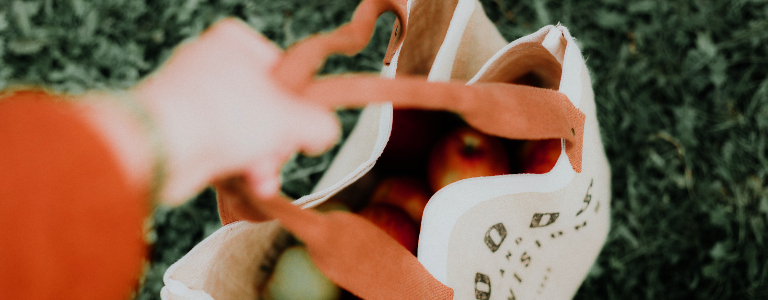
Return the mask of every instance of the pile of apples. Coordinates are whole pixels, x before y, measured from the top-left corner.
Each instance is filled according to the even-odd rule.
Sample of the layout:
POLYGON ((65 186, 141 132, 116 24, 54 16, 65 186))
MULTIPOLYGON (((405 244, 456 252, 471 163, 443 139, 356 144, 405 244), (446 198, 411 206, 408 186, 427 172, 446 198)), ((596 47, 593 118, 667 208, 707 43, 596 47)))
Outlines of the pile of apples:
MULTIPOLYGON (((416 254, 421 221, 424 209, 433 194, 449 184, 468 178, 518 173, 546 173, 553 168, 561 152, 560 140, 518 141, 498 138, 484 134, 468 126, 456 115, 444 112, 413 110, 395 110, 392 131, 387 147, 372 171, 352 186, 317 207, 318 211, 343 210, 358 213, 379 227, 411 252, 416 254)), ((272 275, 262 290, 262 298, 267 299, 325 299, 356 298, 350 294, 339 289, 314 266, 304 248, 300 245, 289 248, 279 257, 272 275)))

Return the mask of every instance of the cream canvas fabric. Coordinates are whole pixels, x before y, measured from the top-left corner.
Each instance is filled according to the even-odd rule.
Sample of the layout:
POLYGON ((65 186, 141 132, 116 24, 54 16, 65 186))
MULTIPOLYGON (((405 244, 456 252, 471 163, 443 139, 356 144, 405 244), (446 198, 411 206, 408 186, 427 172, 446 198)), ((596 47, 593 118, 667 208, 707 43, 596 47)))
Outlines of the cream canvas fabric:
POLYGON ((554 169, 547 174, 518 174, 478 178, 457 182, 444 188, 432 197, 425 210, 419 244, 419 260, 437 279, 454 289, 456 299, 567 299, 573 296, 599 253, 608 233, 610 212, 610 172, 600 137, 595 111, 594 96, 589 75, 578 47, 566 28, 561 26, 548 26, 531 35, 516 41, 498 52, 468 84, 476 83, 508 52, 525 43, 541 43, 564 65, 559 88, 586 116, 582 172, 577 174, 572 168, 563 150, 554 169))
POLYGON ((161 299, 197 299, 201 300, 216 299, 257 299, 256 282, 264 281, 268 275, 260 271, 261 262, 275 258, 276 244, 281 238, 281 231, 278 223, 274 221, 259 223, 254 223, 239 221, 222 227, 195 247, 180 260, 171 266, 164 275, 164 286, 161 291, 161 299))
MULTIPOLYGON (((565 94, 586 116, 582 172, 576 174, 563 151, 553 171, 546 174, 519 174, 469 179, 447 186, 433 196, 425 211, 419 243, 419 260, 435 278, 454 289, 456 299, 556 299, 566 299, 573 296, 600 251, 608 230, 610 199, 609 169, 598 130, 593 93, 588 73, 579 49, 567 29, 561 26, 548 26, 531 35, 507 44, 486 16, 477 0, 460 0, 441 9, 450 21, 435 48, 429 67, 414 65, 423 61, 400 55, 414 47, 409 37, 396 52, 390 64, 382 69, 382 76, 390 78, 403 74, 416 74, 425 67, 430 81, 464 80, 470 84, 487 80, 515 80, 503 76, 517 72, 516 61, 509 63, 508 55, 521 45, 533 43, 542 46, 561 64, 562 72, 554 88, 565 94)), ((237 222, 224 226, 199 244, 165 273, 162 299, 257 299, 257 284, 267 276, 259 267, 277 253, 283 233, 276 221, 261 223, 237 222)), ((330 167, 311 194, 293 202, 304 207, 313 207, 357 181, 372 168, 386 145, 392 127, 392 105, 376 104, 365 108, 355 128, 330 167)), ((408 20, 433 11, 438 1, 408 1, 408 20)))

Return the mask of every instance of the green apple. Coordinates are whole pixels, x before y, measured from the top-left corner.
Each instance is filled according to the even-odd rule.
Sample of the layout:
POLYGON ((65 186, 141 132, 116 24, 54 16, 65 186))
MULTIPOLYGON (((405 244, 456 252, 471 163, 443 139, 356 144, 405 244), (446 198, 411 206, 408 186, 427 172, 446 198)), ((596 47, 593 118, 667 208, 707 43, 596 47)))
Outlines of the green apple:
POLYGON ((348 205, 338 198, 333 197, 316 206, 315 208, 318 212, 325 213, 335 211, 341 211, 352 212, 348 205))
POLYGON ((311 259, 310 255, 304 247, 300 246, 294 246, 285 250, 278 259, 273 272, 262 292, 263 299, 270 300, 307 299, 330 300, 339 299, 341 290, 318 269, 311 259))

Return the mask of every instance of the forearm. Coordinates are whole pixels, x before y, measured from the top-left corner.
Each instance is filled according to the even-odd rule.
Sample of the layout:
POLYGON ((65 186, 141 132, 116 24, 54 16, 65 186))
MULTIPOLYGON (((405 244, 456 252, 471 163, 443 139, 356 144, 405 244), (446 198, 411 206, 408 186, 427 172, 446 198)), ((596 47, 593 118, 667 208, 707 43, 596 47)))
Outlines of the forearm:
POLYGON ((173 105, 178 103, 166 99, 184 97, 174 93, 171 86, 156 86, 151 78, 128 91, 102 92, 94 92, 81 96, 75 102, 80 106, 84 117, 111 148, 131 186, 135 188, 149 189, 161 204, 176 205, 181 203, 206 184, 213 168, 205 163, 211 161, 210 157, 200 157, 199 151, 206 128, 194 128, 195 123, 191 122, 201 117, 190 115, 196 113, 185 106, 173 105))
POLYGON ((72 100, 82 113, 82 117, 92 126, 109 147, 126 177, 129 185, 136 189, 149 189, 154 179, 153 168, 154 161, 158 155, 150 142, 148 129, 152 131, 131 108, 137 105, 136 101, 123 92, 92 92, 72 100))

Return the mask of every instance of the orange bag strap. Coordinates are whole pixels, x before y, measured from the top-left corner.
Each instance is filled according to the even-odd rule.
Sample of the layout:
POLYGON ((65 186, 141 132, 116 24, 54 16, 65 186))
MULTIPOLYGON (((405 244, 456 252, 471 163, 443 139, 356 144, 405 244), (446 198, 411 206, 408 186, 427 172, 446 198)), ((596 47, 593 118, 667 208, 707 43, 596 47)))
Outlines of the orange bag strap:
MULTIPOLYGON (((407 15, 406 0, 364 0, 358 7, 349 23, 330 33, 310 37, 289 48, 272 70, 272 77, 285 88, 304 98, 332 106, 363 106, 370 103, 391 102, 398 108, 415 108, 445 110, 458 113, 473 127, 488 134, 515 139, 540 139, 563 138, 566 142, 566 153, 574 170, 581 173, 583 134, 585 115, 569 101, 566 95, 556 91, 528 86, 498 83, 482 83, 467 85, 457 82, 446 83, 430 82, 420 77, 401 77, 389 79, 363 75, 345 76, 315 81, 315 73, 326 57, 335 53, 353 55, 364 49, 370 39, 378 16, 387 11, 393 11, 401 21, 407 15)), ((406 26, 396 24, 388 53, 389 58, 408 35, 406 26)))
POLYGON ((226 197, 231 209, 239 213, 238 218, 255 221, 276 219, 289 231, 304 242, 313 261, 328 278, 341 287, 364 299, 453 299, 453 290, 439 282, 422 266, 414 255, 380 229, 359 215, 347 212, 335 212, 320 214, 312 210, 305 210, 290 203, 290 200, 280 196, 270 199, 256 199, 250 194, 243 178, 234 178, 216 183, 217 191, 226 197))
POLYGON ((581 173, 585 115, 571 103, 565 94, 551 90, 527 86, 501 83, 480 83, 469 85, 459 82, 425 82, 423 78, 415 77, 404 77, 393 79, 384 79, 373 76, 364 76, 340 77, 318 80, 303 91, 312 101, 333 107, 340 106, 359 106, 379 102, 392 102, 394 107, 404 108, 435 109, 449 110, 460 114, 468 124, 485 133, 511 139, 526 139, 530 140, 564 138, 566 143, 566 153, 574 170, 581 173))
POLYGON ((397 20, 385 61, 391 60, 396 50, 403 41, 405 36, 406 28, 405 24, 399 25, 401 20, 405 20, 407 15, 407 0, 363 0, 356 9, 350 22, 327 34, 322 34, 311 36, 288 48, 283 57, 273 68, 272 73, 273 78, 290 89, 299 90, 309 84, 321 65, 329 55, 336 54, 354 55, 363 50, 368 44, 375 28, 376 19, 382 14, 389 11, 395 13, 397 20))

